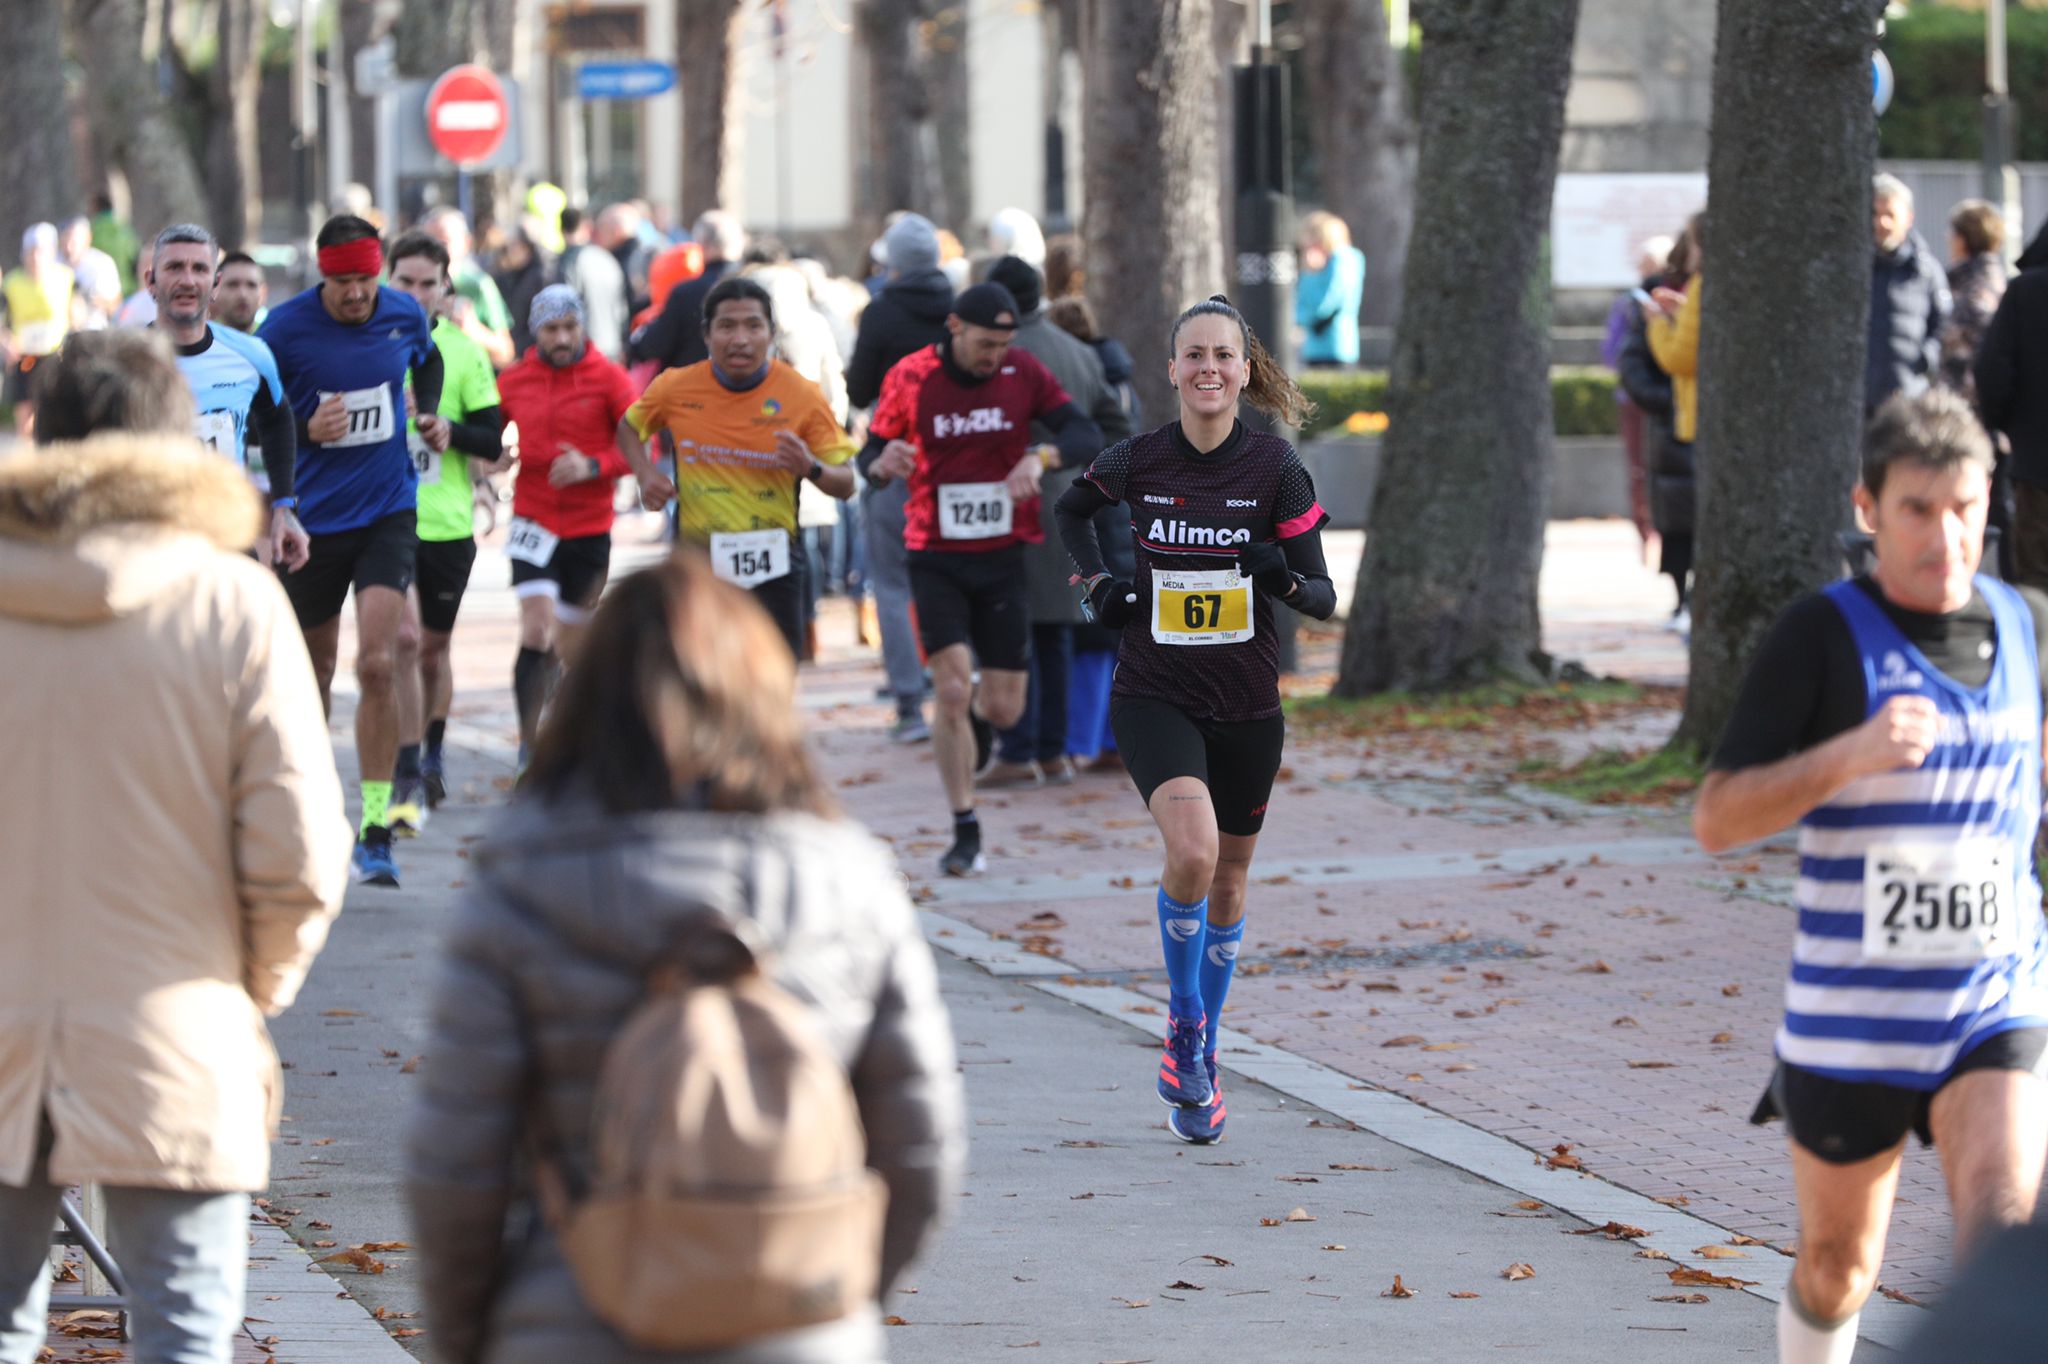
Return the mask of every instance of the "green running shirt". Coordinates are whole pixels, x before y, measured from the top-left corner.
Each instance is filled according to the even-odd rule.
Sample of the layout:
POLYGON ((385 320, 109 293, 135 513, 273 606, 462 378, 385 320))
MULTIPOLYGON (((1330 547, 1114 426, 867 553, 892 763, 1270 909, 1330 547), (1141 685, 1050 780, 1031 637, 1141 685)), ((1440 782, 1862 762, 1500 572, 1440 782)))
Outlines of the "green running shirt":
MULTIPOLYGON (((427 450, 408 421, 408 443, 420 476, 417 506, 419 540, 441 542, 470 538, 474 532, 474 500, 467 456, 452 448, 437 457, 427 450)), ((452 421, 465 421, 478 411, 501 403, 492 367, 484 351, 449 320, 438 319, 431 334, 443 357, 444 379, 438 414, 452 421)))

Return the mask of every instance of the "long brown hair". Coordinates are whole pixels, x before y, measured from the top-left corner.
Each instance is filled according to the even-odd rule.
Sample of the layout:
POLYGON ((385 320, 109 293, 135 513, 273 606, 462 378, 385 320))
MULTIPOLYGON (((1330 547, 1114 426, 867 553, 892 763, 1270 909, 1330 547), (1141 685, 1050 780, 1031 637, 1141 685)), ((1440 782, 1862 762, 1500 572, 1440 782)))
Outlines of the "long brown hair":
POLYGON ((756 813, 795 809, 829 816, 835 809, 804 748, 795 706, 795 666, 786 643, 766 613, 744 592, 717 579, 702 552, 688 548, 619 581, 601 601, 539 734, 524 786, 545 801, 588 792, 612 814, 681 807, 756 813))
POLYGON ((1244 318, 1220 293, 1189 307, 1176 320, 1169 336, 1169 355, 1177 354, 1177 337, 1183 326, 1196 317, 1210 315, 1225 317, 1237 326, 1243 338, 1248 367, 1248 376, 1240 398, 1268 416, 1298 429, 1316 413, 1316 406, 1269 353, 1244 318))

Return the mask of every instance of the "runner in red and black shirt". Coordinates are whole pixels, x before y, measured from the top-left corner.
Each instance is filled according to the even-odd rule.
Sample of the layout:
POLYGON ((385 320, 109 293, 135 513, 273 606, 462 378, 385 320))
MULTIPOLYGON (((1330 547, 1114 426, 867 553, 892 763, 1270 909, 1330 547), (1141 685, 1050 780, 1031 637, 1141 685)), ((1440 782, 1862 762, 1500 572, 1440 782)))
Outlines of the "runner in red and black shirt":
POLYGON ((935 698, 934 749, 956 826, 954 843, 940 863, 944 873, 963 877, 985 869, 972 781, 993 747, 993 732, 1016 723, 1026 700, 1030 646, 1028 585, 1021 545, 1042 542, 1038 487, 1044 469, 1085 459, 1103 436, 1035 357, 1009 347, 1021 312, 1010 292, 989 282, 961 292, 948 319, 949 339, 903 358, 887 375, 858 466, 874 485, 905 477, 911 482, 905 536, 920 633, 933 675, 935 698), (1034 419, 1053 432, 1057 447, 1032 448, 1029 432, 1034 419), (978 692, 973 681, 977 661, 981 672, 978 692))
POLYGON ((1318 533, 1327 519, 1295 449, 1279 437, 1246 429, 1236 416, 1239 400, 1298 425, 1309 404, 1227 302, 1218 297, 1191 307, 1176 322, 1171 341, 1180 420, 1105 450, 1055 507, 1063 541, 1083 577, 1094 619, 1122 630, 1112 694, 1112 723, 1120 751, 1164 838, 1168 852, 1156 903, 1171 991, 1168 1037, 1157 1088, 1170 1107, 1168 1126, 1182 1140, 1206 1144, 1222 1136, 1225 1115, 1215 1060, 1221 1015, 1241 942, 1248 870, 1281 758, 1283 739, 1274 602, 1325 620, 1336 607, 1318 533), (1116 501, 1130 506, 1137 570, 1134 583, 1114 579, 1106 567, 1092 517, 1116 501))

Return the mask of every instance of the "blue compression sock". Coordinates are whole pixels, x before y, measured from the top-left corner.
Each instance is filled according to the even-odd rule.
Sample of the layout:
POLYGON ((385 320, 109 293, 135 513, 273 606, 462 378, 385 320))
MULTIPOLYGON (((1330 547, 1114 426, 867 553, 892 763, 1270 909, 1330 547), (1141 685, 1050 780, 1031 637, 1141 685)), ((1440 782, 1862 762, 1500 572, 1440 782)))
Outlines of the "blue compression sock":
POLYGON ((1199 976, 1205 942, 1207 898, 1188 905, 1175 900, 1161 887, 1157 900, 1164 959, 1169 979, 1171 1013, 1177 1017, 1190 1019, 1201 1017, 1203 1000, 1199 976))
POLYGON ((1244 929, 1244 919, 1227 928, 1209 924, 1206 929, 1206 947, 1199 966, 1199 982, 1203 1008, 1208 1021, 1205 1040, 1205 1055, 1213 1060, 1217 1052, 1222 1013, 1233 977, 1244 929))

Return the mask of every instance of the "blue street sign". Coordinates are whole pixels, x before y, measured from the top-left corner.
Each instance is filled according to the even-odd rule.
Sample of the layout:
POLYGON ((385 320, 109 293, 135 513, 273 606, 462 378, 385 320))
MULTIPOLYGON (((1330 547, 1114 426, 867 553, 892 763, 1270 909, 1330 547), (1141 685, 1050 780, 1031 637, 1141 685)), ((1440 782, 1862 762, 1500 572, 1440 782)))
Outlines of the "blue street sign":
POLYGON ((676 66, 665 62, 649 60, 645 61, 614 61, 585 63, 578 71, 577 96, 583 100, 643 99, 663 94, 675 88, 677 77, 676 66))
POLYGON ((1873 105, 1876 114, 1883 115, 1892 101, 1895 91, 1895 81, 1892 67, 1882 50, 1873 50, 1872 58, 1873 105))

